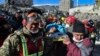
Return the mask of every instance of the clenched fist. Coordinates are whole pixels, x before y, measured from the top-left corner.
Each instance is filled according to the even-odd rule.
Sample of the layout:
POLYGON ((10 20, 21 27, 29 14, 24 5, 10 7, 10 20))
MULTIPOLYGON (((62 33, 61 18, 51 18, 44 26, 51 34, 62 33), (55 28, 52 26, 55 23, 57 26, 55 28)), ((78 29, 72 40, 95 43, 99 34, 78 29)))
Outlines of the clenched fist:
POLYGON ((63 39, 63 43, 66 45, 70 44, 71 42, 69 37, 67 37, 63 39))

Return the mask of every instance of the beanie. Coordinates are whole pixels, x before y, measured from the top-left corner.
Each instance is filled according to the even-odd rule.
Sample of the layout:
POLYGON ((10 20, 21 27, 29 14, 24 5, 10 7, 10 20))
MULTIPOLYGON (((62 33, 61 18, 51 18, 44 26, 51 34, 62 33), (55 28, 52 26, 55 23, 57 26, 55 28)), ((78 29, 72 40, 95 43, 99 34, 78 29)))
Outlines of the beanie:
POLYGON ((85 33, 85 29, 84 25, 81 21, 77 20, 73 25, 73 32, 84 33, 85 33))

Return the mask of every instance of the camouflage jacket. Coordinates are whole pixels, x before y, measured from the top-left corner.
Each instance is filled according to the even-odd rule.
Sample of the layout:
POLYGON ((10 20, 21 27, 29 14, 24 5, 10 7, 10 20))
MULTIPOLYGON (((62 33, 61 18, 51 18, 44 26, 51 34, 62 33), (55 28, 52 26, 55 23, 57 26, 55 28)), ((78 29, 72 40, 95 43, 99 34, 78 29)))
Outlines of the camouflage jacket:
POLYGON ((0 56, 18 56, 18 53, 20 49, 19 47, 19 43, 21 43, 19 35, 22 34, 24 34, 31 35, 29 31, 24 27, 25 28, 22 28, 23 31, 18 30, 8 36, 5 40, 3 44, 0 48, 0 56))

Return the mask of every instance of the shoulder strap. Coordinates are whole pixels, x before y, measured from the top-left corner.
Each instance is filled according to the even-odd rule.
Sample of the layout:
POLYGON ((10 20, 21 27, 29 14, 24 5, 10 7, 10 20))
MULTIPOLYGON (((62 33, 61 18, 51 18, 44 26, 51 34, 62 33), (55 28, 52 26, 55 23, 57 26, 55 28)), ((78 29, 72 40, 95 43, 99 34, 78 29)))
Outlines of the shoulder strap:
POLYGON ((25 37, 21 34, 20 37, 22 44, 23 52, 23 56, 28 56, 28 50, 25 37))
MULTIPOLYGON (((23 56, 41 56, 43 53, 43 51, 42 51, 38 53, 38 52, 31 55, 28 55, 28 50, 27 43, 25 42, 27 42, 24 35, 20 32, 21 33, 17 32, 16 34, 20 37, 22 45, 23 52, 23 56)), ((42 44, 44 48, 44 42, 42 40, 42 44)))
POLYGON ((15 35, 16 34, 20 37, 22 45, 23 52, 23 56, 28 56, 28 50, 25 37, 22 33, 22 30, 18 30, 20 31, 15 31, 15 35))

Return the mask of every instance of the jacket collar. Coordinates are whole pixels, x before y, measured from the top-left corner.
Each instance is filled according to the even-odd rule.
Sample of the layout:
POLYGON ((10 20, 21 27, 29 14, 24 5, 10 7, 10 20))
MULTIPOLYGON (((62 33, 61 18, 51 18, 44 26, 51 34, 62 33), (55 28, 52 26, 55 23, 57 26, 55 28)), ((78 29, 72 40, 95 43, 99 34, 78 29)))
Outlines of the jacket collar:
POLYGON ((30 35, 31 37, 31 34, 29 30, 25 27, 23 27, 22 30, 23 33, 27 35, 30 35))

